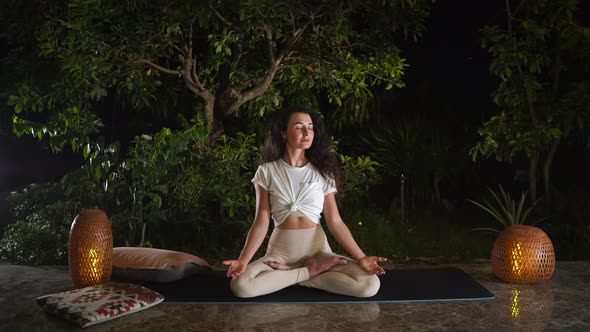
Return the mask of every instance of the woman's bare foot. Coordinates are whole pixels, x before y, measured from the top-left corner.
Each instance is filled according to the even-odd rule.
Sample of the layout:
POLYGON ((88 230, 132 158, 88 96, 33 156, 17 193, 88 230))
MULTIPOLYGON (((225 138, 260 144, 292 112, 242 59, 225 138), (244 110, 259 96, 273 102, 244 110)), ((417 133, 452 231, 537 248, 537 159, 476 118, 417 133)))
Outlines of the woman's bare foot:
POLYGON ((301 263, 290 265, 283 264, 276 261, 266 261, 265 264, 271 267, 276 270, 289 270, 302 267, 302 265, 301 263))
POLYGON ((308 268, 310 278, 314 277, 328 270, 334 266, 348 263, 346 259, 335 256, 332 256, 326 259, 321 260, 314 258, 308 258, 304 263, 304 267, 308 268))

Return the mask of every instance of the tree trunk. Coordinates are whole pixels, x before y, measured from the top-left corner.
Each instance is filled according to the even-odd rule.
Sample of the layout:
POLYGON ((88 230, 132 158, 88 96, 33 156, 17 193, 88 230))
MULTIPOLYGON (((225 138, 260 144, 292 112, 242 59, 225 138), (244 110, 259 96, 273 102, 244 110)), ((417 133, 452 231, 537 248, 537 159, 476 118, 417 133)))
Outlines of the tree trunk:
POLYGON ((439 204, 441 202, 441 198, 440 189, 439 185, 442 179, 440 175, 437 173, 435 173, 433 182, 434 188, 434 202, 435 204, 439 204))
POLYGON ((536 177, 539 158, 539 152, 534 151, 529 161, 528 179, 529 183, 530 200, 532 202, 536 201, 537 195, 537 188, 536 177))
POLYGON ((138 247, 144 247, 145 243, 145 235, 147 224, 143 222, 141 222, 141 236, 140 241, 138 247))
POLYGON ((544 189, 545 197, 548 203, 552 203, 551 180, 551 166, 560 142, 560 140, 558 139, 552 142, 552 144, 543 165, 543 171, 544 189))

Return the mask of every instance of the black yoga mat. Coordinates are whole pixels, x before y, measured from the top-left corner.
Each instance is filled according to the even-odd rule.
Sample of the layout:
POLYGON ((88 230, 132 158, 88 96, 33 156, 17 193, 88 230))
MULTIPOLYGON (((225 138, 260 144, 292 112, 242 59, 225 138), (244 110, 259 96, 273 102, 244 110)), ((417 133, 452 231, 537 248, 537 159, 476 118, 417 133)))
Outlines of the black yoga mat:
POLYGON ((385 275, 379 276, 382 285, 377 295, 370 298, 359 298, 331 293, 316 289, 294 285, 274 293, 249 299, 243 299, 233 296, 229 286, 229 279, 225 275, 225 271, 214 271, 206 272, 181 280, 169 283, 141 282, 138 283, 160 293, 165 297, 165 302, 174 303, 334 303, 369 302, 392 302, 437 301, 474 300, 495 299, 494 295, 466 273, 458 268, 426 268, 422 269, 399 269, 387 270, 385 275))

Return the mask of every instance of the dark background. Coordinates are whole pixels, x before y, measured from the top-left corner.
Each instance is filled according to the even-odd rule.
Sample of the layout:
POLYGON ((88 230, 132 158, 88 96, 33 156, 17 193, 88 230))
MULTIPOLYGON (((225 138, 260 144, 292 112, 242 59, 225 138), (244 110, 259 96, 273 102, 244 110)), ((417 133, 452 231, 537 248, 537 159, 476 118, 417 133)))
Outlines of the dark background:
MULTIPOLYGON (((421 112, 452 127, 454 133, 469 143, 477 139, 476 129, 496 110, 489 97, 496 83, 487 70, 491 59, 486 50, 481 48, 481 37, 479 29, 485 25, 505 23, 504 1, 470 1, 442 0, 433 1, 431 15, 427 22, 427 30, 417 43, 401 43, 400 48, 409 65, 404 79, 407 87, 394 91, 393 104, 387 106, 395 108, 391 113, 408 112, 421 112)), ((0 204, 4 204, 2 197, 10 191, 16 190, 30 183, 54 180, 82 164, 80 153, 73 153, 67 150, 58 154, 52 153, 46 142, 40 142, 31 136, 16 138, 11 132, 11 106, 0 104, 0 197, 0 204)), ((587 186, 590 182, 586 170, 590 168, 588 155, 590 150, 582 144, 571 151, 563 147, 555 163, 554 173, 556 181, 577 182, 587 186), (586 153, 586 158, 575 158, 576 164, 569 161, 568 154, 575 157, 586 153), (570 179, 570 175, 575 175, 576 179, 570 179)), ((518 165, 497 164, 493 161, 481 160, 482 167, 494 179, 511 177, 518 165)), ((580 1, 580 16, 587 24, 590 1, 580 1)), ((7 53, 6 44, 2 42, 0 52, 7 53)), ((126 127, 107 122, 106 126, 126 127)))

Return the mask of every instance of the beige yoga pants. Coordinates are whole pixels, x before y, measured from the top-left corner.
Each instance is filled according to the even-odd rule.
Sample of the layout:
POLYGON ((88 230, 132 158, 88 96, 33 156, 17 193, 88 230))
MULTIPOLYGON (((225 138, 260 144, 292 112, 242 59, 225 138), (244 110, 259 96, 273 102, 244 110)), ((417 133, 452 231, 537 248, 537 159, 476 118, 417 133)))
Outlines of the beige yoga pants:
POLYGON ((349 263, 335 266, 329 270, 310 279, 307 267, 300 267, 287 270, 275 270, 263 262, 274 261, 287 265, 301 266, 305 259, 311 257, 322 259, 331 256, 344 257, 333 253, 329 245, 325 234, 321 226, 309 229, 285 230, 274 228, 270 238, 265 256, 249 264, 245 272, 238 277, 233 278, 231 282, 231 289, 236 296, 244 298, 254 297, 271 293, 295 284, 316 288, 340 294, 358 297, 370 297, 376 294, 380 286, 380 281, 377 276, 363 271, 356 262, 348 258, 349 263))

